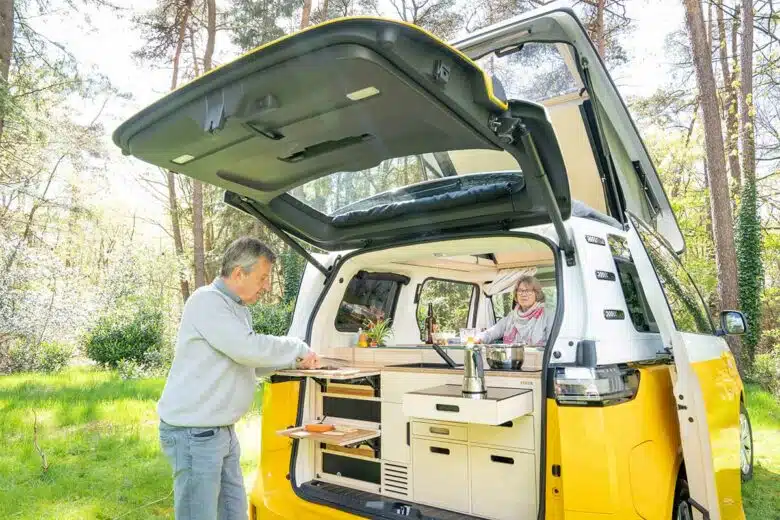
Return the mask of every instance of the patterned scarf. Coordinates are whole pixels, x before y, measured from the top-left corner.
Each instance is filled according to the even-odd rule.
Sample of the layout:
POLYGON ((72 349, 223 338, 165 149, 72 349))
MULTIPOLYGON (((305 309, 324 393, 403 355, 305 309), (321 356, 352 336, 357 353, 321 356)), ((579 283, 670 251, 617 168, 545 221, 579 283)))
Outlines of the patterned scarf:
POLYGON ((541 302, 537 302, 524 312, 518 307, 510 313, 510 322, 503 337, 504 344, 527 344, 533 346, 543 346, 547 338, 546 330, 547 322, 545 318, 545 308, 541 302))

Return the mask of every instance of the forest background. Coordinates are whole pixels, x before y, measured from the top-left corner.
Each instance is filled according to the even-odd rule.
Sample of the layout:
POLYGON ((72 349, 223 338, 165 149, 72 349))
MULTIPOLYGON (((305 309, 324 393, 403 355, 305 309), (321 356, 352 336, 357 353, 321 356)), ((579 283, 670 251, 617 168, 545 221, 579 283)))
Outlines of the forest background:
MULTIPOLYGON (((26 519, 171 518, 170 469, 158 449, 156 405, 172 356, 174 336, 183 304, 194 290, 215 278, 221 252, 236 237, 248 234, 266 240, 279 254, 270 291, 252 310, 256 330, 281 335, 287 330, 304 262, 261 224, 223 205, 219 190, 123 156, 109 138, 118 123, 176 87, 258 45, 325 20, 348 15, 377 14, 418 24, 445 39, 460 36, 542 5, 542 0, 0 0, 0 438, 0 517, 26 519)), ((739 308, 747 315, 752 332, 731 345, 748 386, 748 404, 756 440, 755 478, 743 488, 748 520, 780 519, 780 176, 780 13, 772 0, 579 0, 573 4, 628 104, 670 198, 688 246, 682 258, 714 316, 722 308, 739 308)), ((384 184, 337 183, 336 197, 363 197, 421 174, 417 161, 398 160, 382 165, 384 184)), ((248 490, 259 454, 259 394, 257 410, 238 425, 248 490)), ((463 295, 434 284, 427 295, 441 317, 462 315, 463 295)), ((312 204, 326 204, 331 185, 318 181, 305 188, 312 204)))
MULTIPOLYGON (((171 358, 172 340, 183 303, 196 288, 214 279, 222 250, 234 238, 248 233, 267 241, 281 256, 273 272, 272 289, 253 309, 256 329, 280 334, 286 330, 304 262, 260 223, 223 205, 220 190, 122 156, 110 140, 110 133, 125 118, 172 89, 258 45, 316 23, 341 16, 377 14, 415 23, 446 39, 462 35, 544 4, 535 0, 147 0, 129 4, 107 0, 0 0, 0 372, 55 370, 84 355, 131 376, 164 372, 171 358)), ((780 365, 780 179, 780 14, 770 0, 583 0, 574 4, 628 103, 670 197, 688 245, 683 258, 714 314, 721 308, 740 308, 747 315, 752 332, 731 344, 744 375, 776 392, 780 365)), ((389 186, 400 176, 415 176, 417 163, 397 161, 385 167, 389 186)), ((435 295, 442 316, 459 298, 435 295)), ((359 195, 371 195, 384 186, 367 186, 359 195)))

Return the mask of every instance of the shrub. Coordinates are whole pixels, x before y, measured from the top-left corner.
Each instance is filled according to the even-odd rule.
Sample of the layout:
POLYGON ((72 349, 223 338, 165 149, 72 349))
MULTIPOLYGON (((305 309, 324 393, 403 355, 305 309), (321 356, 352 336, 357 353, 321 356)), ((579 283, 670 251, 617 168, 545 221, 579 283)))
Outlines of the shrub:
POLYGON ((113 368, 117 368, 122 360, 131 360, 144 366, 149 361, 150 351, 165 350, 164 332, 165 326, 162 312, 155 310, 142 309, 130 314, 119 312, 107 315, 99 319, 95 327, 88 332, 84 340, 85 351, 88 357, 103 366, 113 368))
POLYGON ((21 341, 14 341, 7 344, 0 354, 0 372, 5 373, 28 372, 56 372, 66 367, 71 359, 74 351, 71 346, 63 343, 49 342, 44 342, 37 344, 21 341))
POLYGON ((291 324, 293 308, 293 303, 281 304, 256 304, 250 308, 254 330, 259 333, 278 336, 282 336, 286 334, 291 324))
POLYGON ((73 349, 70 345, 53 342, 43 342, 40 346, 38 356, 38 361, 36 370, 47 373, 60 371, 68 365, 73 355, 73 349))
POLYGON ((756 355, 753 366, 751 376, 752 380, 779 397, 780 397, 780 348, 775 348, 775 350, 769 353, 763 353, 756 355))

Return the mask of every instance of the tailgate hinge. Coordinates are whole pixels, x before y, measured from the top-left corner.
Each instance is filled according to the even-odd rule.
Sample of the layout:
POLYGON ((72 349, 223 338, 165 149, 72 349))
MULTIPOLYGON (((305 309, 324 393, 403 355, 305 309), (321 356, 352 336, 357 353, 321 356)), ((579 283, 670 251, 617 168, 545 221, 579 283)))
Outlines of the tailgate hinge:
POLYGON ((206 111, 203 126, 203 131, 212 134, 218 133, 224 127, 226 120, 224 96, 220 95, 218 100, 216 96, 206 97, 206 111))

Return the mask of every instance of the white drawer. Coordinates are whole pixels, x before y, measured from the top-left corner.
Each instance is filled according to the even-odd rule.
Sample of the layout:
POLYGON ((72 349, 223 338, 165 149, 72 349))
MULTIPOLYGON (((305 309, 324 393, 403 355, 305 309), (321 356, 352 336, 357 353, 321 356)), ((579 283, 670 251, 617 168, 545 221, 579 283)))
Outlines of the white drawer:
POLYGON ((420 438, 412 438, 412 464, 414 475, 413 483, 414 501, 450 510, 469 513, 468 449, 468 445, 420 438))
POLYGON ((463 397, 459 385, 442 385, 437 387, 427 388, 416 391, 408 392, 403 395, 403 412, 408 417, 448 421, 453 422, 498 425, 533 412, 533 392, 529 389, 521 389, 488 387, 486 395, 479 399, 463 397))
POLYGON ((473 515, 500 520, 526 520, 536 518, 535 458, 533 454, 483 447, 469 446, 471 504, 473 515))
POLYGON ((534 425, 534 416, 522 416, 497 426, 492 426, 476 424, 470 424, 468 427, 468 438, 471 443, 519 449, 535 450, 534 425))
POLYGON ((465 442, 468 438, 466 426, 457 424, 436 422, 430 422, 412 421, 412 435, 447 440, 461 441, 465 442))
POLYGON ((408 392, 445 384, 460 384, 463 375, 454 374, 417 373, 419 372, 383 370, 380 379, 382 400, 388 402, 401 403, 404 394, 408 392))

